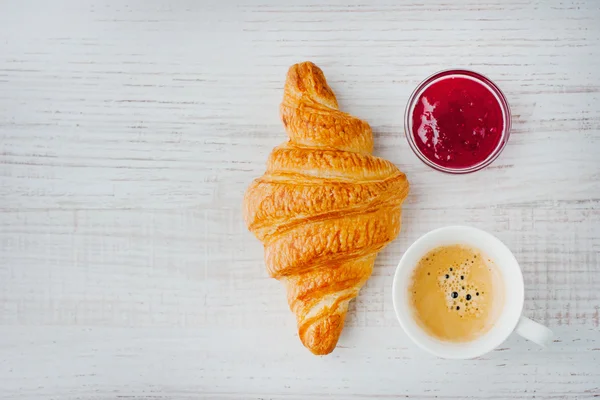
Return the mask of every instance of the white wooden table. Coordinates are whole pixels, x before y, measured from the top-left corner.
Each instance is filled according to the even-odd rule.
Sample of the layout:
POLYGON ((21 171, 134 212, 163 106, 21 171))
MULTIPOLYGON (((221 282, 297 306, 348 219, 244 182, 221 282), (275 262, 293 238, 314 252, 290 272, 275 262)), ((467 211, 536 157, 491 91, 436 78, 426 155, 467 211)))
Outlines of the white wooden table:
POLYGON ((259 2, 240 5, 179 0, 61 1, 0 1, 0 399, 114 399, 281 398, 292 399, 404 397, 457 399, 554 398, 593 398, 600 393, 600 2, 523 0, 389 2, 295 5, 259 2), (395 162, 409 176, 412 191, 406 203, 401 236, 379 255, 373 275, 352 306, 337 349, 328 357, 315 357, 302 347, 280 283, 267 277, 260 243, 246 230, 241 217, 241 198, 250 180, 263 173, 267 154, 286 137, 277 115, 287 66, 310 59, 322 67, 344 110, 368 120, 375 131, 376 153, 395 162), (411 345, 397 323, 391 303, 391 281, 397 261, 409 244, 426 231, 449 224, 470 224, 494 233, 511 247, 522 265, 526 282, 525 314, 551 327, 558 337, 547 351, 516 337, 482 359, 461 362, 435 359, 411 345), (446 176, 423 165, 409 149, 403 133, 403 110, 411 90, 427 75, 452 66, 474 69, 494 79, 506 93, 513 110, 513 132, 505 151, 490 168, 467 176, 446 176))

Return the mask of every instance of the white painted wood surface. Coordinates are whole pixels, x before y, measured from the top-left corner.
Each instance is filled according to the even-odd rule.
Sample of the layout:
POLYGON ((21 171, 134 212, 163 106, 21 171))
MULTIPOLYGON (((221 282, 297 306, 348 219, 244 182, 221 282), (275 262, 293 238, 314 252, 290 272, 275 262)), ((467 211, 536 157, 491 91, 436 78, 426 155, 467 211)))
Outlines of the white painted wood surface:
POLYGON ((600 396, 600 2, 519 0, 391 2, 285 5, 280 2, 197 2, 181 0, 86 1, 1 1, 0 15, 0 399, 284 398, 293 399, 402 397, 460 399, 549 398, 590 398, 600 396), (287 66, 308 59, 322 66, 344 109, 371 122, 376 136, 376 153, 393 161, 407 173, 412 185, 399 238, 380 254, 373 276, 352 306, 339 347, 328 357, 316 358, 301 346, 280 284, 266 277, 260 243, 247 232, 241 218, 241 198, 249 181, 262 173, 268 152, 285 138, 277 113, 287 66), (558 338, 547 351, 516 337, 484 358, 468 361, 442 361, 429 356, 411 345, 396 321, 391 302, 391 278, 401 254, 413 240, 430 229, 456 223, 473 225, 495 233, 512 248, 523 267, 526 284, 525 314, 552 327, 558 338), (493 78, 505 92, 513 109, 513 134, 503 154, 489 169, 467 176, 448 176, 426 168, 411 152, 403 136, 403 110, 411 90, 428 74, 453 66, 472 68, 493 78))

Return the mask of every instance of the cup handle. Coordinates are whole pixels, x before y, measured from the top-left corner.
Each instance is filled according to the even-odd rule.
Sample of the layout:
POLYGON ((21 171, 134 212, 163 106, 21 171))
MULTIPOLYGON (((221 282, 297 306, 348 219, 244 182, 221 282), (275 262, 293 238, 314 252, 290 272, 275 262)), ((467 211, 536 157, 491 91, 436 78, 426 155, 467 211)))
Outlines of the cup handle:
POLYGON ((516 332, 521 336, 543 347, 547 347, 547 346, 552 340, 553 336, 553 332, 549 328, 530 319, 522 316, 516 328, 516 332))

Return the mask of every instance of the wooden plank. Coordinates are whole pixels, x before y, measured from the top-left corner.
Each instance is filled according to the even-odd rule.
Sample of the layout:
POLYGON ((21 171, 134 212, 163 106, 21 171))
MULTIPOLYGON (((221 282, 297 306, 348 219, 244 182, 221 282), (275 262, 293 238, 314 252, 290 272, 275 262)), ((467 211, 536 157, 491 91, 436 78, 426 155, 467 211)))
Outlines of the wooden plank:
POLYGON ((591 398, 600 395, 600 83, 600 4, 592 0, 372 2, 368 5, 310 2, 287 5, 272 1, 206 3, 128 0, 121 2, 64 1, 60 6, 41 1, 0 3, 0 398, 110 399, 125 396, 136 399, 199 398, 444 398, 448 399, 591 398), (241 216, 242 195, 251 180, 263 173, 268 152, 286 138, 277 113, 287 66, 307 59, 321 65, 344 110, 368 120, 374 129, 377 154, 394 161, 412 182, 400 236, 379 255, 373 276, 352 304, 338 348, 329 357, 315 358, 300 345, 281 285, 267 277, 262 260, 262 246, 245 228, 241 216), (470 224, 494 233, 510 246, 523 268, 526 286, 525 315, 551 326, 558 338, 546 351, 515 336, 491 354, 474 361, 442 361, 429 356, 413 346, 397 324, 391 302, 391 279, 402 252, 425 231, 450 224, 470 224), (513 130, 507 148, 490 168, 467 176, 447 176, 427 168, 411 153, 403 134, 404 107, 413 88, 428 75, 453 66, 474 69, 495 80, 508 97, 513 113, 513 130))

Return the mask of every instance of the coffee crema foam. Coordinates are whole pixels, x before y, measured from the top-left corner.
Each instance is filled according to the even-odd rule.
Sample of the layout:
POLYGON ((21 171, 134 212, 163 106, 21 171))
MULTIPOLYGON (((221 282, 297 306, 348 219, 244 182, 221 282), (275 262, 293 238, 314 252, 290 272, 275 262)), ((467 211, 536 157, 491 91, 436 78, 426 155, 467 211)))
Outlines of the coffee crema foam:
POLYGON ((503 303, 503 285, 499 271, 492 261, 476 249, 461 245, 451 245, 434 249, 421 258, 413 273, 409 294, 414 315, 419 325, 434 337, 447 341, 462 342, 472 340, 488 331, 494 323, 498 316, 503 303))

